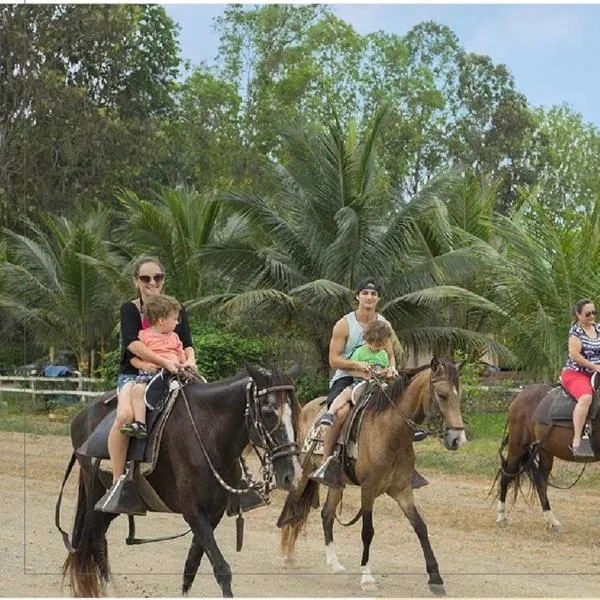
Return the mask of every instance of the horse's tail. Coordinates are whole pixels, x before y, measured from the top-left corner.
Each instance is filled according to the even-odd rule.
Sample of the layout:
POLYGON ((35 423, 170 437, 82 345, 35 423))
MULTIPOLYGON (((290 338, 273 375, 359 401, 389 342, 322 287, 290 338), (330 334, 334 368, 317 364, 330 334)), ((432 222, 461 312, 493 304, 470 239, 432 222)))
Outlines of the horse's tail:
MULTIPOLYGON (((526 448, 524 452, 519 458, 517 466, 517 472, 508 474, 507 470, 508 462, 508 457, 503 454, 503 452, 509 443, 510 430, 509 429, 509 421, 507 417, 501 443, 498 450, 498 454, 501 465, 497 472, 490 491, 490 495, 495 491, 495 498, 498 499, 501 493, 500 484, 503 475, 510 475, 508 482, 508 490, 512 490, 513 497, 511 498, 514 504, 520 491, 523 496, 521 475, 526 474, 529 479, 530 483, 534 483, 536 476, 537 468, 535 459, 537 455, 537 447, 535 444, 526 448)), ((530 493, 534 492, 533 485, 530 493)))
MULTIPOLYGON (((93 531, 98 528, 91 526, 94 519, 93 497, 86 488, 84 472, 80 469, 78 487, 78 494, 75 518, 72 533, 72 546, 62 568, 63 581, 68 576, 72 590, 72 594, 77 597, 97 597, 101 595, 100 583, 101 579, 101 566, 97 561, 94 549, 93 531)), ((97 474, 98 463, 94 468, 90 484, 93 489, 97 474)))
POLYGON ((294 547, 299 535, 306 525, 311 509, 319 506, 319 484, 313 480, 307 479, 303 489, 289 492, 280 516, 276 525, 282 529, 281 538, 281 550, 282 554, 286 555, 290 554, 294 547))

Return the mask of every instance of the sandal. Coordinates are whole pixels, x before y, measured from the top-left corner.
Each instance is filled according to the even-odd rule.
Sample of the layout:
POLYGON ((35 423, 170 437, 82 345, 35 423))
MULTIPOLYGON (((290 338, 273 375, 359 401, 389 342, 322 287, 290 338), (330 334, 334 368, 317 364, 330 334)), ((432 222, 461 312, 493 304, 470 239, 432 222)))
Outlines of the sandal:
POLYGON ((143 439, 147 437, 147 428, 145 424, 139 421, 135 421, 120 428, 120 432, 127 437, 133 437, 139 439, 143 439))

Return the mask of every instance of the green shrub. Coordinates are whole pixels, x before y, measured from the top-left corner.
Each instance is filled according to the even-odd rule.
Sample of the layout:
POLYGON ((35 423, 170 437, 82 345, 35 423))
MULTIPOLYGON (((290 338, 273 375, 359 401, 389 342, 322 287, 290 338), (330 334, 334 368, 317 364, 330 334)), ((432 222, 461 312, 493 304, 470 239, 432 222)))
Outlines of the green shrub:
POLYGON ((101 361, 96 370, 95 376, 103 380, 103 389, 109 390, 116 388, 117 380, 120 364, 120 348, 118 347, 105 353, 101 361))
POLYGON ((303 405, 320 396, 327 394, 328 388, 328 377, 324 375, 305 375, 298 378, 295 383, 295 390, 298 401, 303 405))
POLYGON ((199 324, 192 322, 191 327, 194 344, 195 354, 198 371, 209 381, 221 379, 233 375, 243 367, 245 362, 263 365, 269 356, 267 341, 263 339, 242 337, 214 325, 199 324))

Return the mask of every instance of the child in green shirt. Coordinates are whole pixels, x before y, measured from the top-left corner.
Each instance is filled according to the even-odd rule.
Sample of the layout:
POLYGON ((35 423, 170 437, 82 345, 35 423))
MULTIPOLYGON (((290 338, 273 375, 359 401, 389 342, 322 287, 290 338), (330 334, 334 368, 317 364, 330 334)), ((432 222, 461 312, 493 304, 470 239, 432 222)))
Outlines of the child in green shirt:
POLYGON ((351 360, 370 363, 371 371, 367 376, 364 371, 348 371, 354 378, 354 384, 344 389, 333 401, 329 409, 322 417, 321 424, 327 426, 332 424, 340 410, 344 408, 348 403, 352 403, 352 391, 354 387, 366 379, 371 379, 371 374, 380 377, 385 377, 390 363, 388 354, 384 348, 392 337, 392 329, 388 322, 383 320, 377 320, 365 326, 363 335, 364 343, 356 348, 351 356, 351 360))

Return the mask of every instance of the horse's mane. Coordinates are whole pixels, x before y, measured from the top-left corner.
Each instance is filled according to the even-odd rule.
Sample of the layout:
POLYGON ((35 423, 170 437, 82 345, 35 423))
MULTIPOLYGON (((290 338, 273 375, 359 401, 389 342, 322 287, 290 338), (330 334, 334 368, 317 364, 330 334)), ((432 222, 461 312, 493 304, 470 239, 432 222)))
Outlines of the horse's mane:
POLYGON ((401 397, 405 390, 417 374, 418 375, 431 366, 428 364, 411 369, 401 370, 398 377, 394 381, 385 391, 378 386, 376 387, 366 408, 366 410, 377 414, 392 406, 392 403, 396 403, 401 397))
POLYGON ((226 378, 211 382, 203 383, 195 382, 191 385, 198 386, 202 386, 202 394, 215 395, 228 394, 234 391, 236 387, 242 388, 240 384, 248 380, 249 376, 246 372, 240 372, 226 378))
MULTIPOLYGON (((430 368, 432 364, 427 364, 411 369, 401 370, 398 378, 385 390, 378 387, 374 390, 373 394, 366 409, 376 413, 382 412, 387 408, 398 402, 401 398, 405 390, 417 375, 430 368)), ((459 389, 460 384, 458 370, 453 360, 444 356, 438 359, 436 371, 443 370, 447 378, 459 389)))

